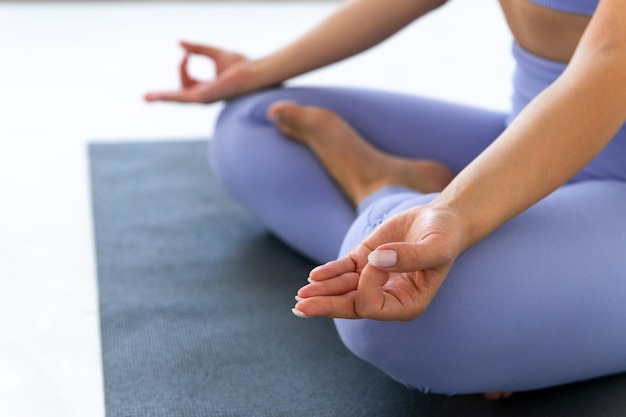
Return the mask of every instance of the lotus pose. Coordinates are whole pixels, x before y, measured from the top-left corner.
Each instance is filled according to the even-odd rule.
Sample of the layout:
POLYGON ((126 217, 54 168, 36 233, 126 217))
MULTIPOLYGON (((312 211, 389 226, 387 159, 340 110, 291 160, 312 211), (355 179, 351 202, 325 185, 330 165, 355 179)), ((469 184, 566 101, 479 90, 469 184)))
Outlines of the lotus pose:
POLYGON ((181 89, 147 94, 148 101, 204 102, 228 101, 216 125, 212 150, 213 166, 224 187, 252 211, 284 242, 322 265, 311 271, 307 284, 299 290, 293 312, 299 317, 332 316, 342 341, 355 354, 407 386, 436 393, 486 393, 490 399, 508 395, 512 391, 537 389, 626 371, 626 61, 626 2, 622 0, 503 0, 499 1, 514 38, 512 51, 516 64, 512 110, 505 113, 390 92, 353 88, 282 88, 282 81, 365 51, 446 2, 441 0, 351 0, 310 31, 278 51, 256 60, 215 47, 182 42, 187 54, 180 65, 181 89), (194 79, 187 73, 187 57, 193 53, 207 56, 216 63, 216 77, 208 82, 194 79))

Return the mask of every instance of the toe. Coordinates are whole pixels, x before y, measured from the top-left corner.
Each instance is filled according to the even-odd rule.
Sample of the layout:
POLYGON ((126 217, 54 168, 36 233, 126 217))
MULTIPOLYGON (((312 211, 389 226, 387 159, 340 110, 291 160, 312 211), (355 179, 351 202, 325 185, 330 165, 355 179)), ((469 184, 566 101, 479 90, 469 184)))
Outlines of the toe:
POLYGON ((332 126, 333 113, 327 110, 321 108, 310 106, 303 106, 297 103, 289 101, 280 101, 271 105, 268 110, 268 116, 282 132, 293 138, 305 141, 308 137, 313 136, 332 126))
POLYGON ((299 138, 303 133, 303 127, 302 120, 304 119, 303 114, 306 110, 304 107, 294 102, 288 101, 279 101, 270 106, 267 113, 270 120, 272 120, 278 129, 287 135, 292 137, 299 138))
POLYGON ((496 400, 508 398, 512 395, 512 392, 487 392, 489 393, 484 393, 484 397, 489 400, 496 400))
POLYGON ((271 104, 267 111, 268 118, 273 121, 279 121, 283 120, 289 116, 294 108, 296 109, 301 107, 298 103, 288 100, 281 100, 271 104))
POLYGON ((294 130, 295 129, 301 129, 306 126, 307 117, 306 116, 312 108, 303 106, 295 102, 283 100, 285 101, 274 102, 269 108, 267 112, 269 119, 273 121, 277 126, 294 130))
POLYGON ((487 393, 484 393, 484 397, 489 400, 495 400, 499 399, 501 394, 498 392, 491 392, 487 393))

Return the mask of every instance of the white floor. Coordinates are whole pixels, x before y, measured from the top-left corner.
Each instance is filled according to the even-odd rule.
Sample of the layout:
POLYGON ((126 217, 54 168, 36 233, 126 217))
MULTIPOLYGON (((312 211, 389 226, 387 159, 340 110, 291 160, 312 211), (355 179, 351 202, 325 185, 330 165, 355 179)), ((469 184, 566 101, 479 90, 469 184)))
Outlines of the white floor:
MULTIPOLYGON (((176 43, 179 38, 215 43, 256 57, 279 46, 332 11, 337 2, 246 3, 226 2, 57 3, 0 3, 0 413, 3 417, 48 416, 79 417, 104 415, 95 266, 86 144, 91 141, 118 141, 209 137, 219 106, 144 104, 141 98, 145 91, 176 86, 176 64, 181 55, 176 43)), ((457 0, 375 49, 356 58, 295 80, 298 84, 332 84, 374 87, 417 93, 496 108, 507 108, 512 63, 508 53, 510 38, 495 1, 457 0)), ((194 72, 208 73, 211 65, 193 61, 194 72)))

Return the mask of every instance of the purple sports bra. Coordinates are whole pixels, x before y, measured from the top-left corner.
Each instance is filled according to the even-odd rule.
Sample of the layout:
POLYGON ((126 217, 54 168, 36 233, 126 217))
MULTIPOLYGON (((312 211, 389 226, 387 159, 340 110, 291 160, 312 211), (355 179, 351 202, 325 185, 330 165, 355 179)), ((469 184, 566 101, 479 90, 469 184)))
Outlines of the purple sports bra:
POLYGON ((563 11, 580 14, 591 16, 594 12, 600 0, 529 0, 534 3, 550 8, 563 11))

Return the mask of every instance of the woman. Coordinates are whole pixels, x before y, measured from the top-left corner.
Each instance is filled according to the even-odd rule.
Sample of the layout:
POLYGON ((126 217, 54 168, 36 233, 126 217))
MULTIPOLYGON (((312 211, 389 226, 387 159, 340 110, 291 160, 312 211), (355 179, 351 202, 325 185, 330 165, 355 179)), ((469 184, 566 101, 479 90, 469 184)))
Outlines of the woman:
POLYGON ((626 219, 626 3, 622 0, 505 0, 499 1, 515 39, 513 51, 517 65, 514 80, 513 110, 507 114, 385 92, 336 88, 262 89, 370 48, 443 3, 439 0, 352 0, 304 36, 278 51, 256 61, 213 47, 182 43, 188 54, 203 54, 216 61, 217 77, 211 82, 196 81, 186 72, 187 56, 181 61, 181 90, 146 95, 148 101, 213 102, 231 98, 216 126, 213 153, 215 171, 227 189, 258 215, 275 233, 294 248, 324 264, 311 271, 308 284, 298 292, 294 315, 333 317, 342 340, 354 353, 409 387, 446 394, 485 392, 490 399, 508 395, 511 391, 537 389, 626 371, 626 219))

